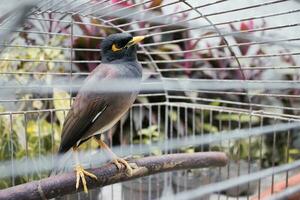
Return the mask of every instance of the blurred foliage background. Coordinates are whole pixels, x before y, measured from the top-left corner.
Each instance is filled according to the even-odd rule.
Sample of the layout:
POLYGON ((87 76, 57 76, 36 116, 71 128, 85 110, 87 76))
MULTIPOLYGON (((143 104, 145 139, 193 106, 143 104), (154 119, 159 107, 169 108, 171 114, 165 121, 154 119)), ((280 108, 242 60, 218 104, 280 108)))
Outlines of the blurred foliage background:
MULTIPOLYGON (((79 15, 70 16, 66 14, 42 13, 40 17, 47 19, 72 20, 77 23, 73 27, 68 23, 58 23, 54 21, 42 21, 30 19, 26 20, 23 29, 11 42, 12 47, 7 47, 0 57, 8 61, 0 61, 1 80, 6 81, 15 81, 16 85, 25 86, 33 82, 38 83, 54 83, 61 77, 70 77, 70 80, 75 80, 89 73, 98 65, 101 58, 99 49, 102 38, 119 31, 113 28, 102 28, 102 21, 83 17, 79 15), (43 34, 34 34, 36 30, 59 33, 59 35, 43 34), (79 35, 94 36, 96 38, 89 38, 80 36, 68 37, 73 31, 79 35), (72 65, 68 62, 71 58, 77 62, 72 65), (94 63, 79 62, 85 60, 94 60, 94 63), (79 49, 70 54, 70 48, 79 49), (96 51, 90 51, 85 49, 96 49, 96 51)), ((21 88, 13 94, 8 92, 6 97, 18 100, 3 103, 0 107, 0 114, 13 110, 20 113, 12 116, 6 115, 0 115, 0 160, 23 159, 56 152, 59 144, 62 125, 71 101, 76 94, 69 91, 56 88, 52 91, 40 93, 24 92, 21 88), (45 112, 21 112, 31 110, 35 111, 46 110, 45 112)), ((170 107, 167 114, 164 104, 151 109, 147 106, 135 107, 107 135, 106 139, 116 145, 133 143, 150 144, 172 137, 182 137, 193 132, 197 135, 212 133, 218 134, 219 131, 278 123, 274 120, 243 114, 225 113, 200 109, 176 107, 170 107), (160 117, 167 115, 168 125, 164 126, 166 118, 160 117), (119 133, 122 129, 124 133, 121 139, 119 133), (166 126, 169 131, 165 131, 166 126)), ((225 79, 244 80, 240 69, 230 70, 224 70, 235 66, 233 59, 216 59, 220 57, 232 56, 230 52, 226 50, 226 45, 221 38, 215 38, 214 42, 200 39, 147 47, 148 52, 170 52, 165 54, 152 54, 154 60, 199 59, 199 61, 190 61, 174 63, 157 63, 159 69, 185 69, 180 71, 163 71, 162 76, 167 77, 174 77, 198 79, 225 79), (216 45, 220 47, 203 51, 191 51, 203 46, 210 47, 216 45), (209 71, 190 70, 194 68, 215 68, 221 70, 209 71), (180 51, 184 53, 171 53, 180 51), (213 58, 208 60, 202 58, 213 58)), ((273 138, 263 137, 252 139, 250 144, 248 140, 239 140, 235 142, 183 148, 176 151, 181 152, 189 152, 213 150, 226 151, 233 160, 260 161, 261 168, 271 166, 274 158, 273 138)), ((189 103, 199 103, 196 97, 212 99, 207 105, 214 106, 238 107, 219 100, 232 100, 249 104, 248 96, 235 94, 198 93, 178 91, 167 91, 171 95, 183 94, 192 98, 177 100, 189 103)), ((285 136, 278 134, 276 139, 275 158, 275 163, 291 162, 299 154, 299 150, 290 144, 285 136)), ((296 111, 284 110, 285 105, 298 106, 300 102, 266 96, 256 96, 251 99, 253 104, 269 103, 283 108, 269 111, 297 115, 296 111)), ((194 34, 200 37, 204 37, 215 34, 214 30, 199 34, 189 30, 148 37, 143 44, 186 38, 194 34)), ((235 44, 244 44, 237 47, 242 56, 253 55, 263 55, 268 53, 268 48, 257 44, 254 52, 250 45, 251 39, 243 39, 233 35, 228 38, 235 44)), ((265 27, 267 23, 262 19, 259 23, 252 20, 234 24, 229 24, 227 28, 233 32, 265 27)), ((0 189, 45 176, 37 171, 37 173, 13 179, 0 180, 0 189)), ((264 69, 243 71, 245 76, 248 80, 258 80, 270 75, 264 69)), ((149 103, 166 101, 164 96, 141 97, 137 99, 136 103, 149 103)), ((150 9, 154 12, 161 14, 164 10, 154 8, 164 2, 161 0, 154 0, 144 5, 142 9, 150 9)), ((263 59, 254 58, 242 63, 243 67, 253 67, 267 65, 263 59)), ((283 65, 295 66, 296 62, 292 56, 283 56, 275 62, 278 66, 283 65)), ((141 22, 136 24, 122 27, 125 32, 133 29, 149 27, 157 25, 150 22, 141 22)), ((293 71, 288 69, 276 75, 277 80, 294 80, 293 71)), ((144 30, 140 34, 147 34, 172 30, 171 26, 152 29, 149 33, 144 30)), ((180 13, 172 16, 180 20, 189 18, 189 13, 180 13)), ((156 71, 152 64, 144 64, 144 72, 156 71)), ((91 148, 97 148, 97 144, 90 142, 81 147, 82 149, 91 148)), ((141 61, 150 61, 146 55, 139 53, 137 58, 141 61)), ((298 89, 285 90, 285 94, 300 94, 298 89)), ((120 25, 130 21, 124 19, 116 20, 114 25, 120 25)), ((150 154, 159 155, 163 153, 161 149, 154 149, 150 154)), ((124 7, 131 6, 130 1, 119 3, 124 7)), ((147 79, 156 78, 151 75, 145 75, 147 79)), ((277 52, 289 52, 283 48, 277 52)), ((243 104, 238 108, 246 108, 243 104)), ((108 20, 112 17, 104 16, 108 20)))

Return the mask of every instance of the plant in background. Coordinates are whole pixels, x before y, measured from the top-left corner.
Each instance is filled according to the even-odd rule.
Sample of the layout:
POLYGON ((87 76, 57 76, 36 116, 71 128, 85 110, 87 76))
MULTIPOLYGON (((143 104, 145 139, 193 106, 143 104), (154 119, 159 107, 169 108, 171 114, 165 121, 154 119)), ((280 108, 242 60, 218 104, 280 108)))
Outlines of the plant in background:
POLYGON ((149 145, 150 151, 150 155, 162 155, 162 151, 160 149, 151 147, 151 143, 152 144, 159 141, 163 139, 163 135, 158 131, 158 129, 157 125, 153 125, 146 128, 144 128, 138 131, 137 135, 134 137, 133 138, 133 144, 144 144, 149 145))
MULTIPOLYGON (((99 19, 87 18, 77 15, 72 15, 73 27, 68 23, 61 23, 51 19, 64 19, 69 16, 62 14, 58 15, 43 13, 41 17, 46 21, 27 20, 23 31, 14 39, 12 45, 29 46, 33 45, 42 47, 33 47, 27 48, 19 47, 9 48, 0 56, 8 60, 15 59, 19 61, 2 61, 0 65, 1 79, 5 81, 15 80, 17 85, 25 85, 34 82, 52 83, 58 79, 53 75, 48 76, 46 72, 90 72, 99 64, 101 57, 99 50, 102 38, 119 31, 99 19), (78 61, 71 68, 69 63, 65 64, 56 61, 69 61, 71 54, 62 48, 72 46, 72 59, 78 61), (57 35, 36 34, 25 31, 33 31, 42 30, 59 34, 57 35), (71 28, 79 33, 70 39, 71 28), (39 72, 24 76, 23 72, 39 72), (4 74, 9 72, 20 72, 12 74, 4 74), (82 63, 87 60, 96 62, 82 63)), ((269 58, 259 58, 259 56, 274 53, 274 49, 265 48, 263 44, 251 44, 255 41, 235 35, 226 37, 236 55, 250 58, 240 59, 242 66, 249 69, 241 72, 234 59, 230 59, 232 55, 224 41, 217 36, 215 31, 208 30, 200 34, 201 39, 146 47, 153 59, 164 61, 186 59, 184 62, 172 63, 157 63, 164 77, 175 77, 197 79, 206 79, 259 80, 263 79, 292 80, 300 80, 294 69, 286 69, 274 74, 272 69, 262 69, 261 66, 298 65, 292 56, 283 56, 269 64, 269 58), (163 71, 176 68, 182 71, 163 71), (197 61, 188 61, 187 59, 197 59, 197 61)), ((144 106, 137 109, 133 108, 131 119, 129 114, 114 128, 109 136, 115 144, 131 142, 129 137, 133 136, 133 143, 149 144, 162 140, 167 137, 181 137, 192 134, 199 135, 210 133, 216 134, 222 130, 231 130, 259 126, 262 119, 251 115, 226 114, 215 111, 177 107, 169 107, 169 112, 166 116, 164 104, 159 108, 152 108, 150 114, 150 108, 144 106), (124 130, 124 138, 120 138, 120 134, 112 134, 120 131, 122 125, 124 130), (167 117, 167 121, 163 118, 158 121, 158 115, 167 117), (186 110, 188 114, 194 112, 195 116, 189 114, 185 116, 186 110), (166 134, 165 127, 170 130, 166 134)), ((0 126, 2 130, 0 137, 5 139, 0 141, 0 160, 10 159, 9 152, 13 148, 13 158, 19 158, 55 152, 60 139, 60 131, 66 114, 74 94, 56 88, 48 93, 44 94, 17 91, 16 95, 10 98, 27 100, 36 99, 32 101, 20 101, 16 103, 6 103, 2 105, 2 110, 14 110, 21 111, 25 110, 56 109, 55 112, 27 115, 25 120, 24 116, 13 117, 13 133, 10 129, 10 120, 6 117, 1 117, 0 126), (55 100, 39 100, 43 98, 52 98, 55 100), (25 147, 28 142, 28 153, 25 147)), ((218 144, 189 147, 178 151, 190 152, 207 150, 211 149, 227 151, 234 159, 242 159, 255 158, 262 153, 266 166, 270 164, 272 141, 268 138, 263 138, 263 144, 258 140, 247 141, 241 140, 227 144, 218 144), (258 147, 263 148, 261 153, 257 151, 258 147)), ((179 29, 175 24, 166 27, 150 22, 145 21, 122 27, 124 31, 142 29, 140 33, 144 35, 159 32, 164 34, 147 38, 144 43, 162 42, 191 37, 195 32, 188 30, 169 33, 163 33, 166 31, 179 29), (152 31, 142 30, 148 27, 153 27, 152 31)), ((188 100, 181 100, 189 103, 200 103, 195 98, 211 99, 211 102, 204 103, 217 108, 222 106, 240 108, 247 108, 243 105, 239 106, 221 102, 220 99, 248 104, 249 100, 246 95, 232 94, 225 93, 221 94, 177 91, 167 91, 171 95, 183 95, 192 97, 188 100)), ((257 94, 251 98, 253 104, 270 104, 280 107, 299 107, 299 101, 292 98, 279 98, 266 95, 256 95, 269 91, 252 91, 237 90, 233 92, 245 92, 249 95, 257 94)), ((250 32, 258 28, 266 28, 266 22, 262 20, 260 25, 255 21, 251 20, 235 24, 229 24, 227 28, 232 32, 250 32)), ((290 157, 286 155, 286 143, 277 143, 276 158, 278 163, 296 156, 298 152, 294 150, 290 152, 290 157)), ((139 6, 137 9, 149 9, 155 12, 164 13, 160 6, 163 0, 154 0, 143 6, 139 6)), ((137 102, 144 103, 161 102, 163 97, 140 97, 137 102)), ((262 108, 266 111, 287 114, 298 114, 297 111, 280 108, 275 110, 270 108, 262 108)), ((129 1, 111 0, 123 9, 130 8, 133 4, 129 1)), ((113 16, 104 16, 103 20, 110 20, 116 26, 130 21, 126 19, 113 20, 113 16)), ((187 12, 171 16, 177 21, 185 20, 189 17, 187 12)), ((283 91, 277 91, 287 95, 299 95, 300 89, 290 89, 283 91)), ((141 61, 150 61, 146 55, 139 53, 137 58, 141 61)), ((144 71, 154 71, 152 64, 144 64, 144 71)), ((157 155, 162 154, 161 150, 154 149, 151 153, 157 155)), ((275 121, 263 119, 263 124, 271 124, 275 121)), ((289 52, 286 48, 282 48, 279 53, 289 52)), ((80 76, 74 75, 71 80, 75 79, 80 76)), ((0 182, 4 188, 6 183, 0 182)), ((280 139, 286 142, 286 137, 280 139)), ((261 31, 260 35, 264 35, 264 31, 261 31)), ((92 142, 93 147, 98 146, 92 142)), ((91 144, 87 144, 84 148, 91 144)))
MULTIPOLYGON (((51 101, 52 91, 40 93, 34 90, 25 91, 21 89, 31 84, 50 84, 56 81, 56 77, 52 75, 48 75, 48 72, 64 72, 66 65, 62 61, 66 60, 66 55, 61 47, 65 44, 67 37, 64 35, 46 36, 42 34, 35 34, 33 30, 47 29, 48 32, 56 31, 60 32, 58 28, 66 29, 66 27, 61 27, 58 23, 56 24, 51 21, 43 21, 27 20, 24 31, 12 38, 11 46, 5 49, 1 56, 3 60, 0 64, 0 68, 2 85, 13 86, 18 89, 8 89, 3 92, 7 93, 3 97, 7 98, 7 102, 3 101, 0 106, 1 112, 10 111, 17 111, 21 114, 7 115, 1 115, 0 120, 1 131, 0 134, 1 139, 0 154, 0 160, 5 160, 16 159, 26 161, 26 159, 36 157, 50 153, 55 153, 57 144, 60 139, 60 133, 61 125, 57 119, 61 117, 52 112, 34 112, 23 114, 21 111, 49 109, 53 108, 53 102, 51 101), (16 99, 20 101, 12 101, 16 99), (29 30, 33 32, 26 32, 29 30)), ((14 177, 0 181, 0 189, 14 184, 20 184, 32 180, 39 179, 43 176, 48 176, 45 173, 41 174, 38 168, 35 173, 29 174, 25 176, 14 177)), ((54 17, 49 14, 48 19, 54 17)), ((70 101, 70 97, 69 99, 65 101, 70 101)), ((64 108, 66 110, 69 106, 64 108)))

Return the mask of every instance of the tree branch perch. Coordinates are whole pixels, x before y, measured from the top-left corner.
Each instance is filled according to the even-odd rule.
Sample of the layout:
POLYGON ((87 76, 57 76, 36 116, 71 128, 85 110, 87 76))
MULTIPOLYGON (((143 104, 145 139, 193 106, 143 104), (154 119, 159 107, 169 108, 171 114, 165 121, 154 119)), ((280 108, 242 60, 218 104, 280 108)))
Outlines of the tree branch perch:
MULTIPOLYGON (((97 176, 99 180, 93 180, 87 177, 87 184, 89 189, 109 185, 120 182, 126 181, 153 174, 177 170, 211 167, 216 167, 225 166, 228 160, 226 154, 221 152, 200 152, 190 154, 186 153, 178 154, 171 154, 159 156, 152 156, 131 160, 128 162, 136 164, 137 168, 133 170, 133 175, 130 177, 126 176, 125 173, 120 173, 117 169, 114 164, 108 164, 99 168, 89 169, 87 170, 97 176)), ((53 198, 76 192, 75 186, 76 178, 74 172, 70 172, 61 174, 42 179, 38 181, 34 181, 9 188, 0 191, 0 199, 11 200, 32 199, 32 200, 53 198)), ((82 191, 83 187, 80 187, 78 191, 82 191)))

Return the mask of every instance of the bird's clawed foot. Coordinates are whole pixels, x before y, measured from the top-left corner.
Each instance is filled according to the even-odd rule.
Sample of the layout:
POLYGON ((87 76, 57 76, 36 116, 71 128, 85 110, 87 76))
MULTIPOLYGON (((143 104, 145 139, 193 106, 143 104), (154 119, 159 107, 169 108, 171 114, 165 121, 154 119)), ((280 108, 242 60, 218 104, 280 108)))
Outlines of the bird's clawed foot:
POLYGON ((126 172, 125 170, 126 175, 130 177, 130 175, 131 177, 133 173, 133 169, 136 168, 132 166, 130 162, 130 165, 125 159, 121 158, 118 158, 118 157, 112 160, 112 161, 116 166, 118 169, 119 170, 123 169, 122 168, 121 164, 122 164, 125 166, 126 172))
POLYGON ((110 158, 112 158, 112 163, 114 163, 118 169, 119 171, 123 168, 122 167, 121 163, 122 164, 125 166, 126 172, 125 172, 127 176, 131 177, 133 173, 133 169, 137 168, 137 165, 134 163, 128 163, 125 159, 117 157, 107 145, 100 139, 95 138, 100 147, 106 151, 110 158))
POLYGON ((77 165, 75 168, 76 174, 76 191, 79 187, 80 181, 81 179, 83 186, 85 194, 86 193, 88 193, 88 190, 86 181, 85 176, 88 176, 92 178, 97 180, 97 177, 93 174, 85 170, 81 165, 77 165))

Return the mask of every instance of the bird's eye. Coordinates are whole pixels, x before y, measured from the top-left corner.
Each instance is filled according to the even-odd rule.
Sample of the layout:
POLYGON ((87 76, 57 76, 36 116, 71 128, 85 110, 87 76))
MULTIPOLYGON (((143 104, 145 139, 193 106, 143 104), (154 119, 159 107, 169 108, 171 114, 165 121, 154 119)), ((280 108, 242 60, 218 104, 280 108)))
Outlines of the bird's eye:
POLYGON ((112 51, 114 52, 122 50, 122 48, 118 48, 116 44, 113 44, 112 47, 112 51))

